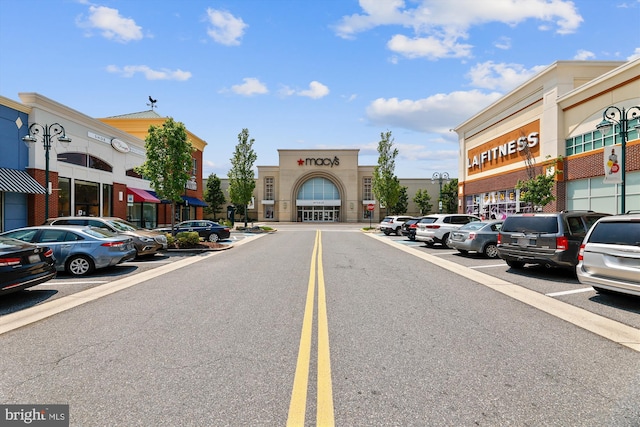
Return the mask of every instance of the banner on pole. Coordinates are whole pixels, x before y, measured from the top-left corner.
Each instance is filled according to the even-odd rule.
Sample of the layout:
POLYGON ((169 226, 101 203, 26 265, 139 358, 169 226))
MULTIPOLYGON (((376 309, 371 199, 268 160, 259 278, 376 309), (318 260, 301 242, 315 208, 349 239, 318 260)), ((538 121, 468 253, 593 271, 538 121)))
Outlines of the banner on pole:
POLYGON ((621 145, 613 145, 615 146, 605 147, 604 152, 604 168, 605 170, 604 183, 611 184, 618 184, 622 183, 622 175, 621 152, 621 145))

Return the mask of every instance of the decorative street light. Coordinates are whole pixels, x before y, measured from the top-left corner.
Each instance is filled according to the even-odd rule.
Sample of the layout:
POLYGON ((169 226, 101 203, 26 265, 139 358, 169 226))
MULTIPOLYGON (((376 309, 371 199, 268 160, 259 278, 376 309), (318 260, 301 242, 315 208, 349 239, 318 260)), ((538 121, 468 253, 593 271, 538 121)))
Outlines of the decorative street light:
MULTIPOLYGON (((627 110, 613 106, 608 106, 603 113, 603 119, 596 127, 601 133, 603 137, 607 135, 612 128, 617 124, 621 143, 621 157, 620 161, 621 169, 621 213, 625 213, 626 190, 625 189, 625 174, 626 168, 625 151, 629 128, 628 130, 629 121, 633 120, 640 115, 640 106, 632 106, 627 110)), ((635 128, 640 130, 640 125, 636 125, 635 128)))
POLYGON ((29 134, 23 137, 22 140, 29 143, 35 143, 38 141, 38 137, 41 137, 44 146, 45 154, 45 185, 46 189, 45 204, 45 221, 49 216, 49 197, 51 194, 51 186, 49 180, 49 154, 52 147, 52 138, 56 137, 59 142, 70 143, 72 139, 66 136, 64 127, 58 123, 55 123, 51 125, 41 125, 37 123, 33 123, 29 128, 29 134))
POLYGON ((450 178, 448 172, 436 172, 432 175, 432 179, 431 181, 433 185, 437 180, 439 183, 439 212, 442 213, 442 189, 443 181, 448 183, 450 178))

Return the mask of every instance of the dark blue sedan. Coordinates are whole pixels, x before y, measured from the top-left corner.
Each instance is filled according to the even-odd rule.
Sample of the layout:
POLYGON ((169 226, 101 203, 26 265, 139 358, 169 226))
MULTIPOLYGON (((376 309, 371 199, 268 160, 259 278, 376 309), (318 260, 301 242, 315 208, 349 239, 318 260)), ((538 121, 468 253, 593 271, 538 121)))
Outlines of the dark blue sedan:
MULTIPOLYGON (((212 242, 216 242, 220 240, 224 240, 230 238, 230 228, 208 220, 188 220, 175 224, 175 233, 184 232, 197 232, 202 239, 212 242)), ((157 228, 153 230, 165 233, 171 233, 171 226, 167 227, 157 228)))

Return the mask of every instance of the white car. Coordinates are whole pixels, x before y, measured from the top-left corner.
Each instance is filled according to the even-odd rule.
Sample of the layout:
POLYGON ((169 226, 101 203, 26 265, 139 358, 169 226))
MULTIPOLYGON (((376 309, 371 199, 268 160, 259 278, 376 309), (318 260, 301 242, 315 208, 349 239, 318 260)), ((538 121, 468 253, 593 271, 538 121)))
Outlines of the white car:
POLYGON ((432 246, 437 243, 446 246, 450 233, 457 230, 465 224, 475 221, 481 221, 481 218, 473 215, 461 214, 431 214, 420 219, 417 225, 415 240, 425 242, 428 246, 432 246))
POLYGON ((640 297, 640 214, 626 214, 601 218, 588 231, 579 250, 576 274, 580 283, 591 286, 599 293, 623 293, 640 297))
POLYGON ((383 220, 379 225, 380 230, 386 235, 393 233, 399 236, 401 233, 402 226, 404 222, 415 217, 410 216, 386 216, 383 220))

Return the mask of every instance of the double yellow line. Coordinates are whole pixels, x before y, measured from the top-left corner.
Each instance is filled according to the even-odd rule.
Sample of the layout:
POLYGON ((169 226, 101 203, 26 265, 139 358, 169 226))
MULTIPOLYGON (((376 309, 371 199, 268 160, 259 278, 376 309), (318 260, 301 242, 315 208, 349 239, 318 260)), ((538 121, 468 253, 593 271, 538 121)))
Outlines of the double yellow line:
POLYGON ((304 426, 306 409, 312 337, 313 316, 316 276, 317 269, 318 297, 318 330, 317 389, 317 403, 316 426, 334 426, 334 413, 332 389, 329 342, 324 276, 322 261, 322 246, 321 233, 317 230, 310 269, 304 317, 296 369, 287 422, 288 427, 304 426))

